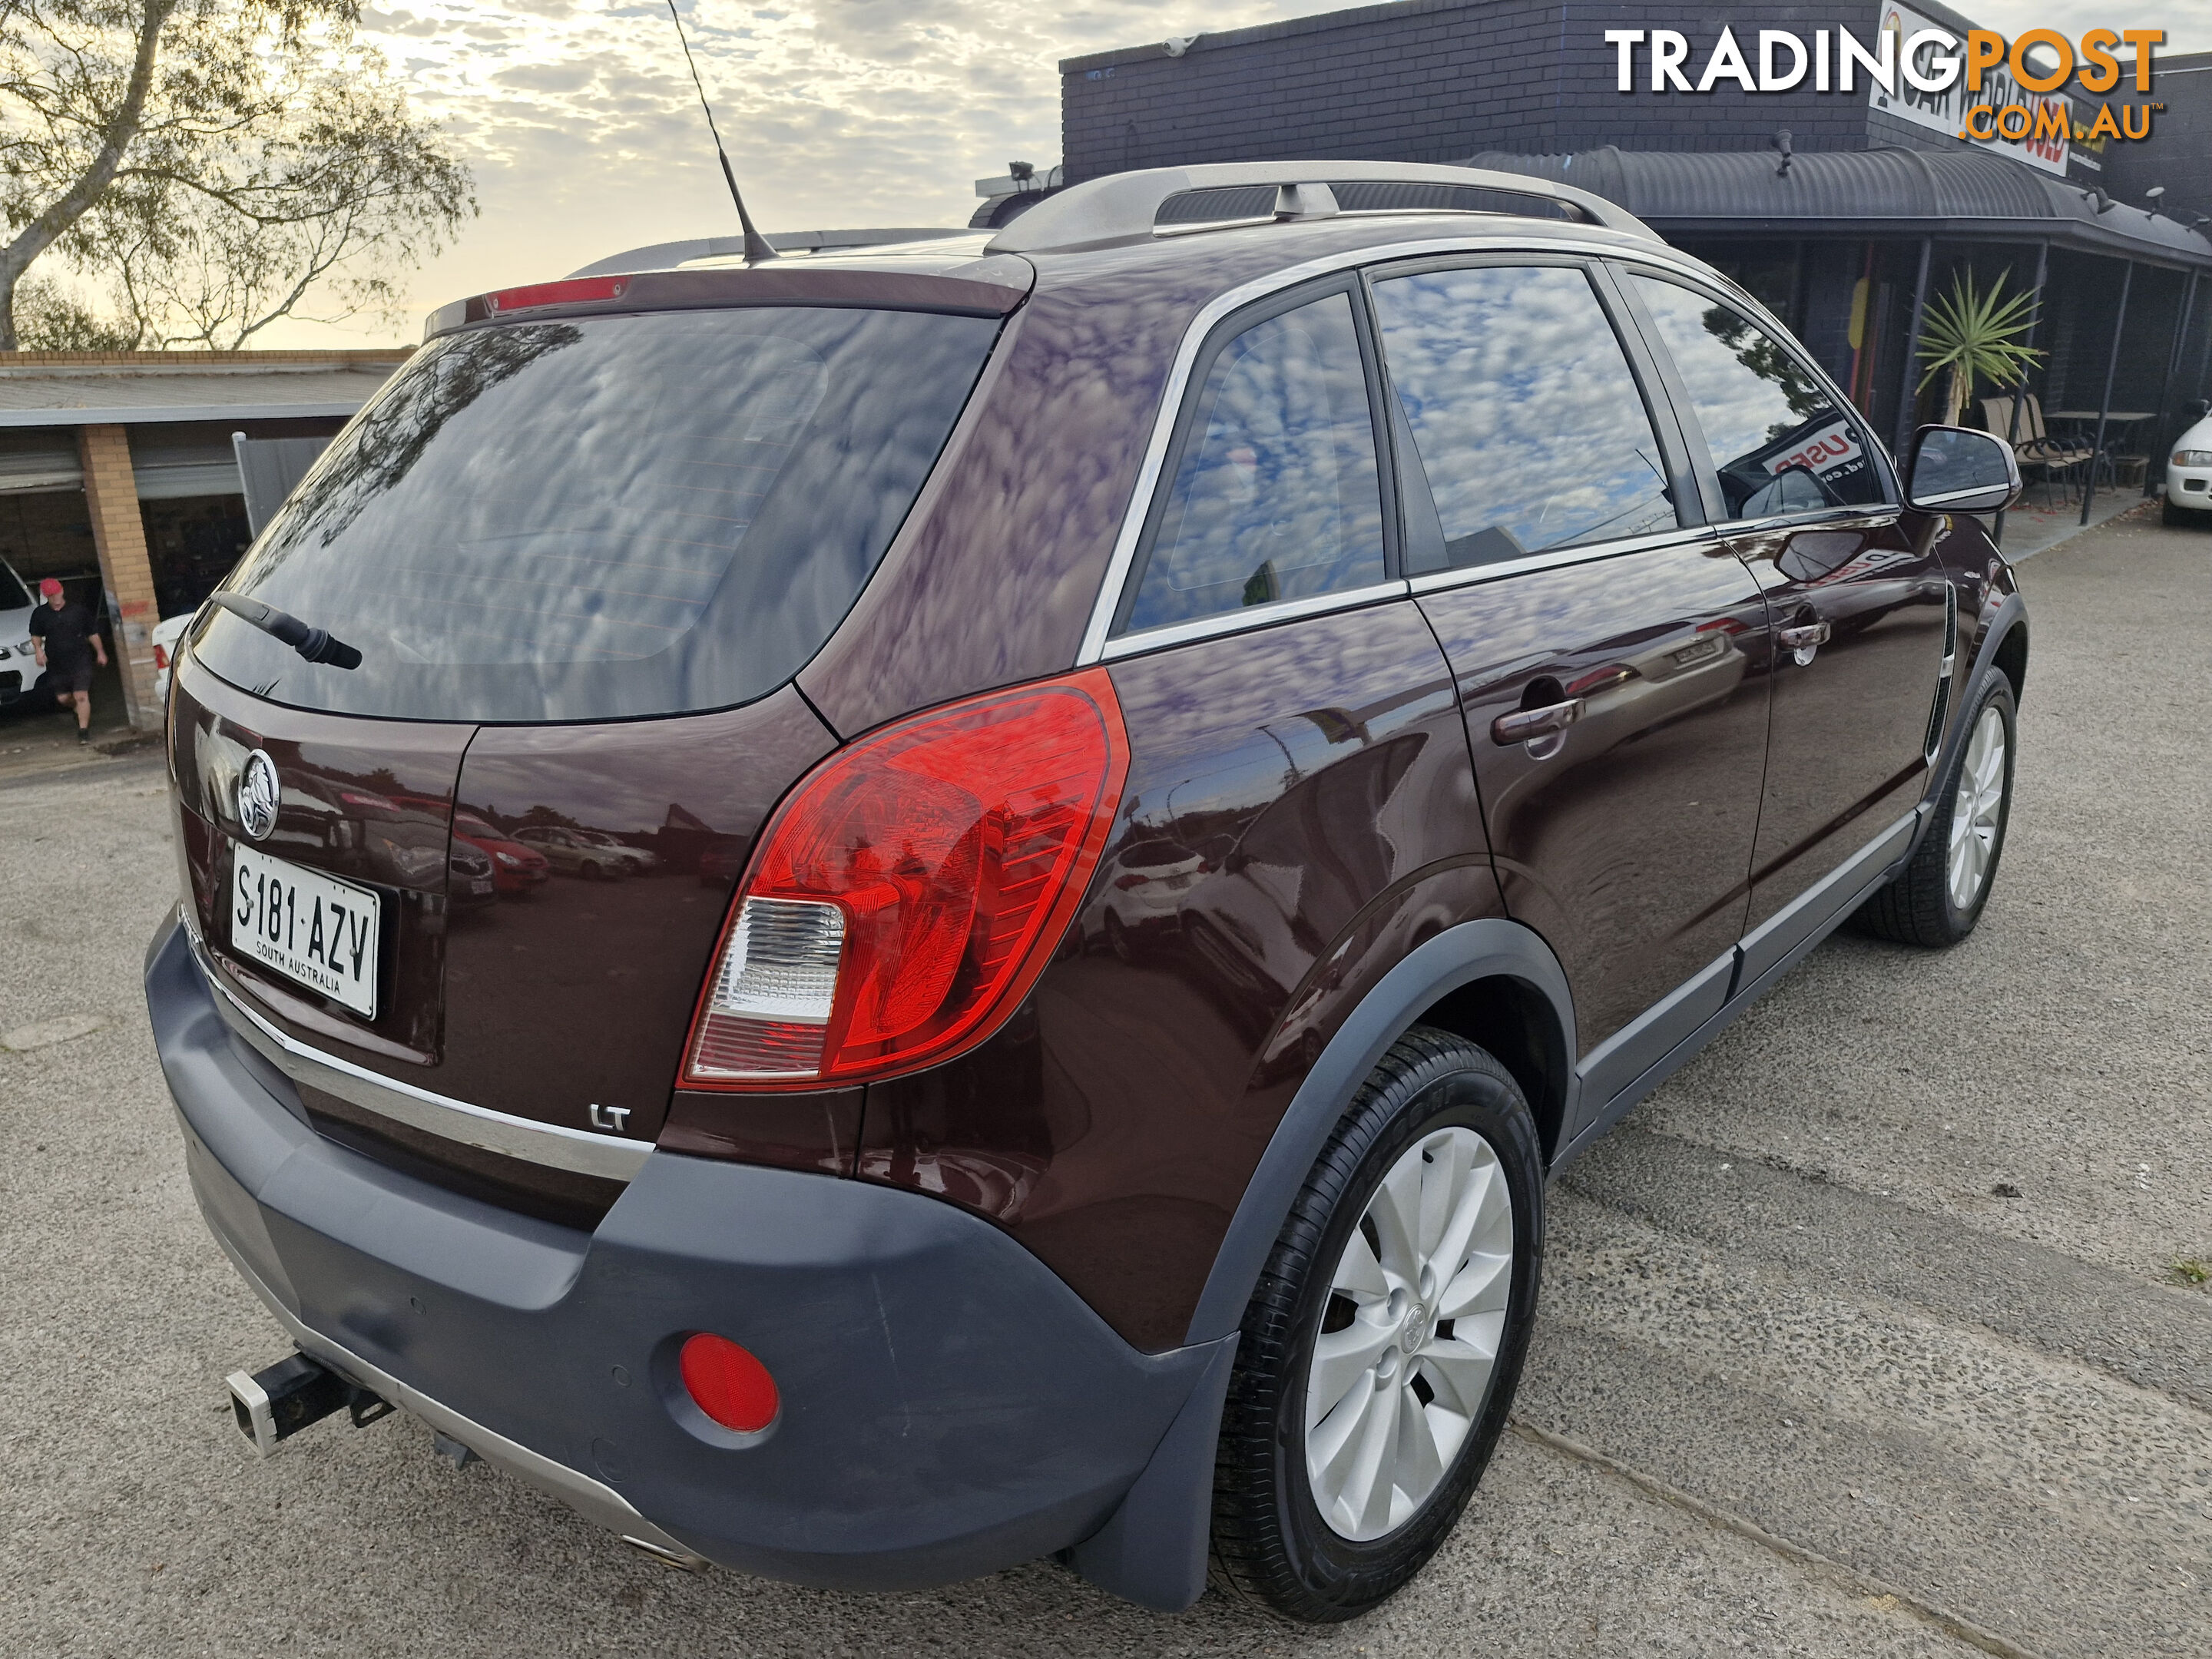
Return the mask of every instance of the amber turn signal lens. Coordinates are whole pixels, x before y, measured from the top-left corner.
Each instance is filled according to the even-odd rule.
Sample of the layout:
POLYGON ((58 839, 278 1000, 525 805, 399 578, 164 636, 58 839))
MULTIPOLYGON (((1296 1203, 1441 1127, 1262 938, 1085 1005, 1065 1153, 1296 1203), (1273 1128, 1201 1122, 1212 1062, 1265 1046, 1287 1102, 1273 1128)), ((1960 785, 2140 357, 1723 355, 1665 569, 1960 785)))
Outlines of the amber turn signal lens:
POLYGON ((766 1428, 776 1416, 781 1399, 774 1379, 758 1358, 743 1346, 714 1334, 699 1333, 687 1339, 678 1358, 684 1388, 702 1412, 721 1427, 750 1434, 766 1428))

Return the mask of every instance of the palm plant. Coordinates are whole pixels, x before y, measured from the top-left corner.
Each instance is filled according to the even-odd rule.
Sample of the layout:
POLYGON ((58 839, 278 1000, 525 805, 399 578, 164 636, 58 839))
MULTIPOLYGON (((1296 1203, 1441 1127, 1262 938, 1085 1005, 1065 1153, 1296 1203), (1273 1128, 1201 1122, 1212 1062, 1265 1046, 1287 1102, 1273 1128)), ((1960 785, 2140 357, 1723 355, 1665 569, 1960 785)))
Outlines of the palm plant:
POLYGON ((1956 424, 1978 380, 1996 389, 2016 385, 2043 353, 2021 343, 2034 324, 2032 295, 2004 295, 2006 275, 2001 272, 1986 292, 1978 291, 1971 271, 1958 273, 1948 294, 1941 296, 1928 307, 1918 356, 1928 368, 1916 390, 1923 391, 1941 375, 1948 375, 1943 424, 1956 424))

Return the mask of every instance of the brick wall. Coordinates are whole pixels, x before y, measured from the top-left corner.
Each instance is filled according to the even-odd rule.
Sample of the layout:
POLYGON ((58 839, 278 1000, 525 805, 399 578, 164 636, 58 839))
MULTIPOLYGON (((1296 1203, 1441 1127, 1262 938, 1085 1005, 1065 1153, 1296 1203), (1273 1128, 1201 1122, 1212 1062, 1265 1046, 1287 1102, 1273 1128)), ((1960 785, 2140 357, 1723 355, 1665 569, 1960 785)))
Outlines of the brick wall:
POLYGON ((2107 142, 2103 155, 2102 185, 2110 194, 2132 205, 2145 206, 2143 191, 2156 185, 2166 187, 2160 208, 2168 215, 2212 214, 2212 52, 2154 58, 2153 89, 2148 94, 2135 93, 2131 76, 2105 97, 2114 103, 2164 103, 2165 108, 2153 116, 2152 137, 2142 143, 2107 142))
MULTIPOLYGON (((1220 161, 1324 157, 1450 161, 1486 149, 1523 153, 1577 151, 1609 143, 1633 150, 1766 149, 1778 128, 1789 127, 1797 149, 1858 149, 1876 142, 1941 150, 1958 143, 1869 109, 1863 79, 1855 93, 1751 94, 1729 82, 1706 94, 1650 94, 1647 61, 1638 48, 1638 92, 1616 91, 1617 51, 1602 40, 1606 28, 1676 27, 1690 37, 1692 78, 1723 26, 1731 27, 1753 63, 1759 27, 1788 29, 1808 41, 1816 29, 1844 27, 1869 40, 1879 14, 1874 3, 1753 3, 1753 0, 1709 0, 1676 13, 1631 3, 1547 4, 1533 0, 1407 0, 1201 37, 1178 59, 1156 44, 1063 62, 1063 161, 1071 180, 1133 167, 1220 161)), ((1927 0, 1915 8, 1962 31, 1967 21, 1927 0)))
POLYGON ((127 716, 134 729, 150 732, 161 730, 164 713, 154 696, 154 653, 150 631, 158 619, 156 599, 125 428, 118 425, 86 425, 78 429, 85 496, 106 592, 118 619, 114 644, 118 659, 127 716))

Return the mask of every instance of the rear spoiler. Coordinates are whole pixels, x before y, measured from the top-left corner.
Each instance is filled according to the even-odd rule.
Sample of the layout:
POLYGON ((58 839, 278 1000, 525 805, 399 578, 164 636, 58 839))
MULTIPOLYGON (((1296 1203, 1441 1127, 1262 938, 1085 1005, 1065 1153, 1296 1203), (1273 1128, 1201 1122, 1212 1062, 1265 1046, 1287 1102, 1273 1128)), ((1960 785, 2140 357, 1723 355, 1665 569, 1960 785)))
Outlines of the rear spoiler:
POLYGON ((441 307, 425 320, 424 340, 477 324, 515 319, 701 308, 793 306, 925 311, 989 317, 1003 317, 1024 301, 1036 273, 1025 259, 988 257, 961 267, 969 276, 855 269, 775 265, 653 271, 573 278, 483 294, 441 307))

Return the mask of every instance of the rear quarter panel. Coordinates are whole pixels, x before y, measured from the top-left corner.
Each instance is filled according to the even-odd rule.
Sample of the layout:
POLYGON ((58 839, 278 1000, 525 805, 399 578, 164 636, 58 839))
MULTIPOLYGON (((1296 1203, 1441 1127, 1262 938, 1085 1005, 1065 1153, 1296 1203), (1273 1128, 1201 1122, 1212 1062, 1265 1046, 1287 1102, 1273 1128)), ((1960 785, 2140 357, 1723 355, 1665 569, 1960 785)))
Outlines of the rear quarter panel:
POLYGON ((1306 1067, 1365 989, 1426 933, 1474 916, 1500 915, 1451 677, 1419 611, 1406 601, 1161 651, 1113 667, 1133 752, 1120 823, 1076 924, 1032 994, 1006 1027, 975 1053, 927 1073, 868 1086, 859 1167, 863 1176, 923 1188, 990 1215, 1048 1263, 1131 1342, 1154 1350, 1180 1343, 1230 1217, 1306 1067), (1148 932, 1124 961, 1107 947, 1108 884, 1121 847, 1167 836, 1206 858, 1170 927, 1148 932))

